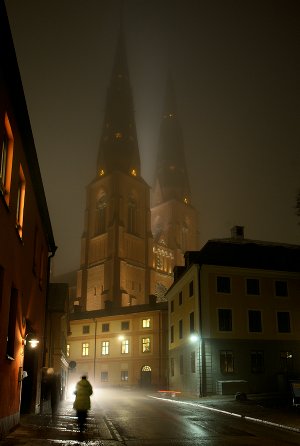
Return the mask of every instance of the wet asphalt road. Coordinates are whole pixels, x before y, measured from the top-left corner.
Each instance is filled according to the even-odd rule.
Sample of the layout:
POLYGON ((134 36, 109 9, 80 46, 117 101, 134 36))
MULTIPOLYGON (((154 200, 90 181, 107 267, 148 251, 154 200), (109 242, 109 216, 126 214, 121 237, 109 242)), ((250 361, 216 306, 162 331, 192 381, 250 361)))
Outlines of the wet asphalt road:
POLYGON ((145 394, 128 391, 95 391, 92 401, 92 409, 89 414, 88 425, 88 431, 82 435, 77 430, 75 414, 72 408, 71 400, 62 406, 56 418, 52 422, 50 414, 30 416, 22 419, 21 426, 9 435, 4 441, 0 441, 0 446, 44 446, 48 445, 85 446, 116 446, 120 445, 137 446, 163 446, 167 445, 182 446, 233 446, 237 445, 252 446, 277 446, 300 445, 300 433, 277 428, 260 423, 256 423, 237 416, 232 416, 194 404, 186 404, 180 401, 158 399, 145 394))

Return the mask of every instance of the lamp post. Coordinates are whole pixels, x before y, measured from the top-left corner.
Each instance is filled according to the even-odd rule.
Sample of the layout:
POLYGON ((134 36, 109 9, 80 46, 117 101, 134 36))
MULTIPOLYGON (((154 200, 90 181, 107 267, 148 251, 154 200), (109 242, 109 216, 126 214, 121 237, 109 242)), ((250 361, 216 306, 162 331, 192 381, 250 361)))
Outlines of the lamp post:
POLYGON ((198 371, 199 377, 198 381, 199 385, 199 397, 202 397, 202 383, 201 364, 201 337, 197 332, 193 332, 190 336, 190 341, 193 343, 198 343, 198 371))

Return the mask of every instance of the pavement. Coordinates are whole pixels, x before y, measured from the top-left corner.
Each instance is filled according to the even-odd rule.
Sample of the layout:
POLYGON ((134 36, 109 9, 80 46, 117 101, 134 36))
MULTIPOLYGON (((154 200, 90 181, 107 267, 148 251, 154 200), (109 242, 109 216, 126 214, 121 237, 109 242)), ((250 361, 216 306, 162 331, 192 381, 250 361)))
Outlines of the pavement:
MULTIPOLYGON (((50 413, 25 415, 21 416, 20 423, 4 440, 0 440, 0 446, 52 446, 56 445, 75 446, 115 446, 120 445, 120 437, 104 414, 95 413, 92 409, 89 413, 87 432, 82 434, 78 431, 75 414, 70 401, 66 401, 61 405, 57 414, 53 419, 50 413)), ((150 393, 148 397, 167 401, 171 404, 179 404, 193 406, 203 410, 220 412, 228 416, 240 417, 250 422, 267 424, 278 428, 300 433, 300 407, 293 406, 291 400, 282 395, 248 395, 245 400, 239 401, 233 395, 225 396, 220 395, 196 399, 177 394, 175 398, 168 394, 150 393)))

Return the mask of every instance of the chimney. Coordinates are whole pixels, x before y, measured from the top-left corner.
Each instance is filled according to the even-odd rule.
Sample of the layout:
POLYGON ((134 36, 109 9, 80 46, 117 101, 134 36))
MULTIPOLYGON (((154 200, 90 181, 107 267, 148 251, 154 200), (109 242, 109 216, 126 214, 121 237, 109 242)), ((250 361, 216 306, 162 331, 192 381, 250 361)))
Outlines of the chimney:
POLYGON ((241 240, 245 239, 244 238, 244 226, 235 226, 231 228, 231 238, 241 240))

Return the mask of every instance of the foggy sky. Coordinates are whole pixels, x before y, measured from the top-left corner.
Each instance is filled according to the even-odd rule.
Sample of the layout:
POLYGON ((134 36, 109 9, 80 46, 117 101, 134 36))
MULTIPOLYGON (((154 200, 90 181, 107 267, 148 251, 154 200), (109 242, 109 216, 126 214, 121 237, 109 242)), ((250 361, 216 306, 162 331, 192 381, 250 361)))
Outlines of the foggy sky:
MULTIPOLYGON (((186 158, 192 193, 192 203, 199 212, 199 231, 201 246, 210 238, 229 237, 232 225, 245 225, 245 236, 252 239, 299 244, 300 230, 295 212, 296 193, 300 185, 299 112, 300 99, 299 84, 299 1, 211 0, 124 0, 123 20, 142 166, 142 176, 151 185, 156 155, 167 73, 168 68, 172 71, 177 98, 178 113, 184 136, 186 158)), ((97 155, 104 115, 106 91, 109 84, 120 20, 120 2, 106 0, 6 0, 7 6, 52 224, 58 250, 54 262, 56 275, 79 268, 80 238, 83 231, 86 186, 95 176, 97 155)))

